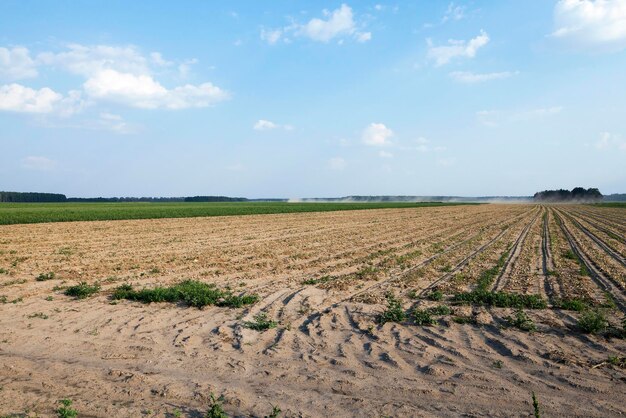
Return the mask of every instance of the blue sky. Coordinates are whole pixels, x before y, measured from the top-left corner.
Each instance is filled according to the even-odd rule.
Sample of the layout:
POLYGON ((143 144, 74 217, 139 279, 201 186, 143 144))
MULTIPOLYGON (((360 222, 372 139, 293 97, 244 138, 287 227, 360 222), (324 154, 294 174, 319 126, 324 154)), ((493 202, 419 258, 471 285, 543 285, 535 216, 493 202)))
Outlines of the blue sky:
POLYGON ((598 187, 603 193, 626 192, 626 0, 338 2, 326 1, 221 2, 35 1, 1 0, 0 5, 0 190, 60 192, 72 196, 155 196, 222 195, 254 197, 296 197, 399 194, 410 195, 528 195, 547 188, 598 187))

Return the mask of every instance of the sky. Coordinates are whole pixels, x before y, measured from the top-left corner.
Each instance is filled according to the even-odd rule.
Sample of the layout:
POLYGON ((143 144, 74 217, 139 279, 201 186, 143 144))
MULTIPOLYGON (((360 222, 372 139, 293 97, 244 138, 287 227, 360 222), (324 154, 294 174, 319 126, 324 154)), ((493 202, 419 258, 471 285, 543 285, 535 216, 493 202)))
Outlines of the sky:
POLYGON ((626 192, 626 0, 376 1, 175 1, 63 1, 0 0, 0 190, 55 192, 75 197, 224 195, 250 197, 331 197, 351 195, 531 195, 536 191, 555 188, 598 187, 604 194, 626 192))

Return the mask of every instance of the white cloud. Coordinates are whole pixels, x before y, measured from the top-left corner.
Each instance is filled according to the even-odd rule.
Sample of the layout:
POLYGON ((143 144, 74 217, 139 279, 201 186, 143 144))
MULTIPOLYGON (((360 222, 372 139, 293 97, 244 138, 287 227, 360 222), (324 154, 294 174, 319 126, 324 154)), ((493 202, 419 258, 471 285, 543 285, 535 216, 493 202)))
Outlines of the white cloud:
POLYGON ((24 169, 32 170, 45 171, 50 171, 55 169, 57 165, 57 162, 48 158, 39 156, 27 156, 21 160, 21 164, 24 169))
POLYGON ((390 144, 390 139, 393 135, 393 131, 381 123, 372 123, 367 127, 365 128, 362 134, 362 139, 365 144, 375 146, 382 146, 390 144))
POLYGON ((323 42, 327 42, 336 37, 342 35, 350 35, 354 33, 356 29, 352 9, 344 3, 339 8, 331 12, 324 10, 324 14, 328 20, 314 18, 300 28, 300 34, 308 37, 313 40, 323 42))
POLYGON ((457 21, 463 19, 465 16, 465 12, 466 8, 463 6, 455 5, 453 2, 448 5, 448 7, 442 19, 442 23, 452 20, 453 21, 457 21))
POLYGON ((356 39, 357 41, 362 43, 371 40, 372 36, 371 32, 363 32, 356 34, 356 39))
POLYGON ((474 38, 468 41, 462 40, 449 40, 448 45, 442 46, 433 46, 432 42, 429 38, 427 41, 429 47, 428 52, 428 58, 434 61, 436 66, 444 65, 448 63, 453 59, 460 57, 471 58, 475 57, 477 51, 488 43, 490 39, 488 35, 485 31, 481 30, 480 34, 474 38))
POLYGON ((14 83, 12 84, 0 86, 0 111, 8 111, 30 113, 50 113, 56 110, 57 106, 63 101, 63 95, 56 92, 51 89, 46 87, 37 90, 14 83))
POLYGON ((379 150, 379 156, 382 158, 393 158, 393 154, 389 152, 381 150, 380 152, 379 150))
POLYGON ((621 136, 607 132, 603 132, 601 135, 599 140, 594 144, 597 149, 602 150, 612 150, 616 149, 620 151, 626 151, 626 141, 621 136))
POLYGON ((454 80, 458 82, 471 84, 472 83, 479 83, 487 81, 494 80, 505 79, 513 76, 519 74, 517 71, 513 72, 505 71, 507 72, 480 73, 464 72, 458 71, 449 73, 449 76, 454 80))
POLYGON ((554 13, 555 30, 551 35, 557 38, 570 41, 579 46, 589 48, 606 47, 612 49, 621 49, 626 47, 626 0, 559 0, 555 6, 554 13))
POLYGON ((281 38, 283 33, 282 29, 267 29, 263 28, 262 27, 260 36, 262 40, 266 42, 271 45, 273 45, 277 43, 281 38))
POLYGON ((262 27, 260 35, 261 39, 271 45, 275 44, 282 39, 286 43, 292 42, 286 37, 289 33, 298 36, 305 37, 317 42, 327 43, 334 39, 338 39, 338 43, 342 44, 345 38, 353 37, 357 42, 366 42, 372 39, 372 33, 359 30, 359 24, 355 21, 352 8, 343 3, 340 7, 332 11, 326 10, 322 10, 324 18, 313 18, 304 24, 294 23, 282 28, 268 29, 262 27))
POLYGON ((345 168, 347 164, 345 160, 343 158, 339 157, 334 157, 329 160, 328 163, 330 169, 339 171, 345 169, 345 168))
POLYGON ((155 65, 165 67, 173 65, 174 63, 170 61, 168 61, 163 58, 161 53, 157 52, 152 52, 150 55, 151 60, 155 65))
POLYGON ((29 49, 22 47, 15 47, 11 49, 0 47, 0 79, 10 81, 36 77, 38 74, 35 61, 31 59, 29 49))
POLYGON ((476 116, 480 124, 489 127, 496 127, 502 123, 521 122, 532 120, 536 120, 559 114, 563 111, 563 106, 551 106, 553 107, 548 107, 514 111, 490 110, 484 110, 476 112, 476 116))
POLYGON ((198 85, 184 85, 168 90, 149 75, 136 75, 129 73, 124 73, 109 69, 98 72, 84 83, 84 88, 87 94, 92 98, 116 102, 139 108, 150 109, 162 108, 171 109, 178 109, 206 107, 229 98, 229 93, 210 83, 205 83, 198 85))
POLYGON ((273 122, 266 120, 260 119, 253 125, 253 129, 259 131, 278 129, 282 129, 288 131, 290 131, 294 129, 292 125, 285 125, 277 124, 273 122))
MULTIPOLYGON (((110 46, 106 45, 86 46, 78 44, 71 44, 67 46, 68 50, 60 53, 45 52, 38 55, 38 61, 45 65, 59 67, 74 74, 90 77, 105 70, 114 70, 120 72, 136 74, 150 74, 149 60, 144 57, 135 46, 110 46)), ((161 61, 166 62, 158 53, 152 53, 152 62, 155 59, 157 54, 161 61)))

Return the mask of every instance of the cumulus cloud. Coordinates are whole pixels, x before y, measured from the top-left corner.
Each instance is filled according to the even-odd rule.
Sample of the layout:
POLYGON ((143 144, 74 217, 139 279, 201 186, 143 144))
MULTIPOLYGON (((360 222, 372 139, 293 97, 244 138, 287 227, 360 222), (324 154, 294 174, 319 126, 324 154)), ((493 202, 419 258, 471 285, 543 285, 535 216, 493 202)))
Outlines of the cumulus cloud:
POLYGON ((372 33, 359 30, 359 25, 355 20, 352 8, 343 3, 340 7, 332 11, 323 10, 323 18, 313 18, 304 24, 296 23, 280 28, 270 29, 262 28, 260 35, 261 39, 271 45, 275 44, 282 39, 288 41, 285 35, 290 34, 297 36, 305 37, 317 42, 327 43, 338 38, 340 43, 345 38, 352 38, 359 42, 366 42, 372 39, 372 33))
POLYGON ((607 132, 603 132, 598 140, 594 145, 599 150, 613 150, 626 151, 626 141, 621 136, 607 132))
POLYGON ((271 45, 273 45, 277 43, 281 38, 283 33, 282 29, 268 29, 262 28, 261 31, 261 36, 260 34, 261 39, 271 45))
POLYGON ((283 125, 272 122, 267 120, 261 119, 260 119, 253 125, 253 129, 259 131, 278 129, 289 130, 293 130, 293 126, 289 125, 283 125))
POLYGON ((15 47, 10 49, 2 47, 0 47, 0 79, 10 81, 18 80, 36 77, 38 74, 35 61, 30 57, 30 53, 28 49, 23 47, 15 47))
POLYGON ((119 72, 111 69, 107 69, 96 73, 84 83, 85 92, 92 98, 121 103, 134 107, 148 109, 164 108, 169 109, 181 109, 199 107, 206 107, 229 98, 229 93, 210 83, 205 83, 198 85, 192 85, 188 84, 171 89, 167 89, 149 75, 137 75, 119 72))
POLYGON ((339 171, 345 169, 345 168, 347 164, 345 160, 346 159, 344 159, 340 157, 332 157, 328 162, 329 167, 330 169, 339 171))
POLYGON ((67 116, 75 112, 81 108, 83 104, 80 93, 76 91, 71 91, 65 96, 47 87, 39 89, 33 89, 13 82, 12 84, 0 86, 0 111, 6 111, 38 114, 57 113, 63 116, 67 116))
POLYGON ((479 35, 473 38, 468 41, 464 40, 449 40, 448 45, 440 46, 434 46, 431 39, 427 39, 428 47, 428 58, 434 61, 436 66, 441 66, 447 64, 453 59, 462 57, 467 58, 472 58, 476 56, 477 51, 488 43, 490 39, 488 35, 485 31, 481 30, 479 35))
POLYGON ((393 131, 381 123, 372 123, 367 127, 365 128, 362 134, 362 139, 365 144, 373 146, 384 146, 390 144, 390 138, 393 137, 393 131))
POLYGON ((553 37, 569 41, 578 46, 589 48, 605 47, 611 49, 623 49, 626 45, 626 0, 559 0, 555 6, 554 13, 555 30, 552 34, 553 37))
POLYGON ((465 72, 459 71, 449 73, 449 76, 455 81, 468 84, 479 83, 494 80, 499 80, 509 78, 520 73, 516 71, 512 72, 507 71, 503 72, 479 73, 465 72))
POLYGON ((465 16, 465 12, 466 8, 464 6, 456 5, 452 1, 448 6, 444 15, 442 19, 442 23, 449 21, 457 21, 463 19, 465 16))
POLYGON ((379 156, 382 158, 393 158, 393 154, 390 152, 385 151, 381 150, 380 152, 379 150, 379 156))
POLYGON ((45 171, 50 171, 55 169, 57 165, 57 162, 48 158, 39 156, 27 156, 21 160, 21 164, 22 168, 30 170, 45 171))

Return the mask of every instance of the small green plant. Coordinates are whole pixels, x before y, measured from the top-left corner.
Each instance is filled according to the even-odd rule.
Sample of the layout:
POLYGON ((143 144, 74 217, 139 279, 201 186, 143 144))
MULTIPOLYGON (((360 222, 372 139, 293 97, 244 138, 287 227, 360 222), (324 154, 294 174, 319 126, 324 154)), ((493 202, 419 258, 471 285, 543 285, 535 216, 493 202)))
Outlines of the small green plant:
POLYGON ((506 307, 536 309, 544 309, 548 306, 546 302, 541 296, 532 294, 520 294, 504 292, 493 292, 482 290, 475 290, 471 292, 466 292, 455 294, 452 300, 455 303, 463 304, 482 305, 500 307, 506 307))
POLYGON ((53 272, 46 272, 48 273, 43 273, 39 274, 36 278, 36 281, 44 281, 51 280, 55 278, 55 273, 53 272))
POLYGON ((583 312, 578 321, 577 325, 580 330, 585 333, 598 333, 602 331, 606 330, 609 324, 604 313, 599 310, 588 310, 583 312))
POLYGON ((42 312, 37 312, 27 316, 29 317, 27 318, 34 318, 47 319, 49 318, 48 315, 47 315, 42 312))
POLYGON ((44 299, 47 301, 52 301, 53 299, 53 297, 52 296, 48 296, 44 299))
POLYGON ((436 324, 436 320, 432 316, 431 312, 427 310, 421 310, 417 308, 413 310, 411 315, 415 324, 422 326, 431 326, 436 324))
POLYGON ((209 408, 206 413, 204 418, 228 418, 222 406, 222 398, 216 398, 212 392, 210 395, 210 404, 209 408))
POLYGON ((8 301, 8 299, 6 295, 0 295, 0 303, 2 304, 6 304, 8 301))
POLYGON ((443 293, 439 290, 432 290, 426 297, 427 299, 433 301, 441 301, 443 298, 443 293))
POLYGON ((100 291, 100 285, 98 284, 90 285, 85 282, 81 282, 77 285, 71 286, 65 289, 64 294, 68 296, 71 296, 77 299, 83 299, 88 297, 100 291))
POLYGON ((553 302, 553 306, 559 309, 576 311, 580 312, 589 309, 589 303, 583 300, 575 298, 570 299, 555 299, 553 302))
POLYGON ((523 331, 532 332, 536 331, 536 326, 532 319, 521 309, 515 312, 515 317, 508 317, 506 318, 510 325, 515 327, 523 331))
POLYGON ((463 316, 456 316, 452 318, 453 322, 464 325, 465 324, 474 324, 477 322, 476 321, 473 317, 463 316))
POLYGON ((134 290, 130 284, 122 284, 115 289, 112 296, 113 300, 124 299, 139 301, 144 303, 165 302, 175 303, 182 302, 189 306, 200 308, 209 305, 232 307, 236 308, 255 303, 259 300, 257 295, 235 295, 229 290, 220 290, 213 284, 209 284, 194 280, 185 280, 175 285, 167 287, 156 287, 148 289, 134 290))
POLYGON ((327 283, 333 279, 333 277, 326 275, 328 276, 323 276, 319 278, 313 278, 305 280, 301 283, 304 285, 314 285, 323 283, 327 283))
POLYGON ((535 418, 539 418, 541 417, 540 410, 539 402, 538 401, 534 391, 532 393, 532 399, 534 416, 535 418))
POLYGON ((264 331, 270 329, 276 328, 278 324, 276 321, 269 319, 266 313, 260 313, 254 316, 253 321, 245 321, 243 324, 244 327, 258 331, 264 331))
POLYGON ((493 362, 492 367, 499 369, 502 369, 503 365, 503 361, 499 360, 493 362))
POLYGON ((8 270, 4 269, 5 268, 0 268, 0 274, 8 274, 8 270))
POLYGON ((281 410, 278 406, 273 405, 272 408, 272 410, 270 414, 265 416, 264 418, 277 418, 280 416, 281 410))
POLYGON ((439 316, 449 315, 453 312, 452 311, 448 306, 444 305, 439 305, 439 306, 428 308, 428 312, 432 315, 439 316))
POLYGON ((406 318, 406 314, 402 307, 400 301, 392 294, 387 294, 387 309, 379 316, 378 321, 380 324, 384 324, 388 322, 403 322, 406 318))
POLYGON ((607 360, 607 363, 622 368, 626 368, 626 357, 614 356, 609 356, 607 360))
POLYGON ((565 250, 567 251, 563 252, 563 257, 567 259, 578 261, 578 258, 575 253, 571 250, 565 250))
POLYGON ((56 411, 58 418, 76 418, 78 415, 78 411, 72 408, 73 401, 69 399, 63 399, 58 401, 61 405, 56 411))

